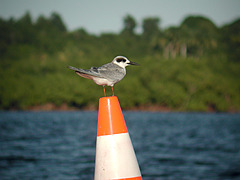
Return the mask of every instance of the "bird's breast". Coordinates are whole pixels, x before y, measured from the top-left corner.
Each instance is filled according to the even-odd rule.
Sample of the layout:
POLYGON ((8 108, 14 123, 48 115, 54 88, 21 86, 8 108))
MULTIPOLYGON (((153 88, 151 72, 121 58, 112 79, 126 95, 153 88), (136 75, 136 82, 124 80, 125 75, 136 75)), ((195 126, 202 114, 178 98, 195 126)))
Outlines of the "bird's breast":
POLYGON ((102 85, 112 86, 116 83, 103 78, 94 77, 93 80, 97 85, 101 85, 104 86, 102 85))

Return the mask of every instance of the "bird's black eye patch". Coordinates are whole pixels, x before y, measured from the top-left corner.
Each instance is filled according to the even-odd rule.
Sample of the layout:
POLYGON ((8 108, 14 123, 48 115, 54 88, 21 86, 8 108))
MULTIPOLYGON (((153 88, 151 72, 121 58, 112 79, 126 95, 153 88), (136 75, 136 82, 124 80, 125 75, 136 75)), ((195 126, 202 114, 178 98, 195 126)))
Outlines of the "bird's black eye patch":
POLYGON ((127 61, 123 58, 118 58, 116 61, 120 63, 121 62, 125 62, 127 61))

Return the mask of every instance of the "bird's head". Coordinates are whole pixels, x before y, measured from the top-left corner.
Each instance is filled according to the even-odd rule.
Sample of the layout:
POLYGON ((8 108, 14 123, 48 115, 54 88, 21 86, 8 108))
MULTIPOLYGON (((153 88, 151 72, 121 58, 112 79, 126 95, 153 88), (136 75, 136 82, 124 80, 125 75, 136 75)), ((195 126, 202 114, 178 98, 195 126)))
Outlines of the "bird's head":
POLYGON ((118 56, 114 58, 112 62, 113 63, 123 68, 124 68, 129 65, 140 65, 134 62, 129 61, 126 57, 122 56, 118 56))

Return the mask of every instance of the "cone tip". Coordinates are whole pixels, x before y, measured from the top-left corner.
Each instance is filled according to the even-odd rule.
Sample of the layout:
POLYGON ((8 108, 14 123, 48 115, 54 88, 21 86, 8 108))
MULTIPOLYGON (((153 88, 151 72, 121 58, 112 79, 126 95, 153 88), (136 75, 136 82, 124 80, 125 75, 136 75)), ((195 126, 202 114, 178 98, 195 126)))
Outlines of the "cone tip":
POLYGON ((122 112, 117 96, 112 96, 108 97, 103 97, 99 99, 99 104, 98 123, 98 130, 97 134, 98 136, 103 135, 109 135, 123 133, 127 133, 128 131, 125 122, 122 112))

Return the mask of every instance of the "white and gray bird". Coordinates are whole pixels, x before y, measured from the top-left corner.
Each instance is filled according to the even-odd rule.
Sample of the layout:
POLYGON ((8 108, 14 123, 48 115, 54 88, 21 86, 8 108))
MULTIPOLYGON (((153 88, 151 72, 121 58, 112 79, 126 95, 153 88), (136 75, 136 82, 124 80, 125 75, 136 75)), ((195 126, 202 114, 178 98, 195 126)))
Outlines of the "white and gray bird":
POLYGON ((131 65, 140 65, 136 63, 129 61, 126 57, 122 56, 116 56, 111 63, 108 63, 103 65, 99 67, 92 67, 88 70, 77 68, 70 66, 68 68, 75 71, 79 76, 89 79, 91 79, 98 85, 102 85, 103 87, 104 95, 106 96, 105 88, 106 84, 107 86, 111 86, 113 97, 114 95, 114 90, 113 88, 114 84, 115 84, 123 79, 126 74, 126 66, 131 65))

